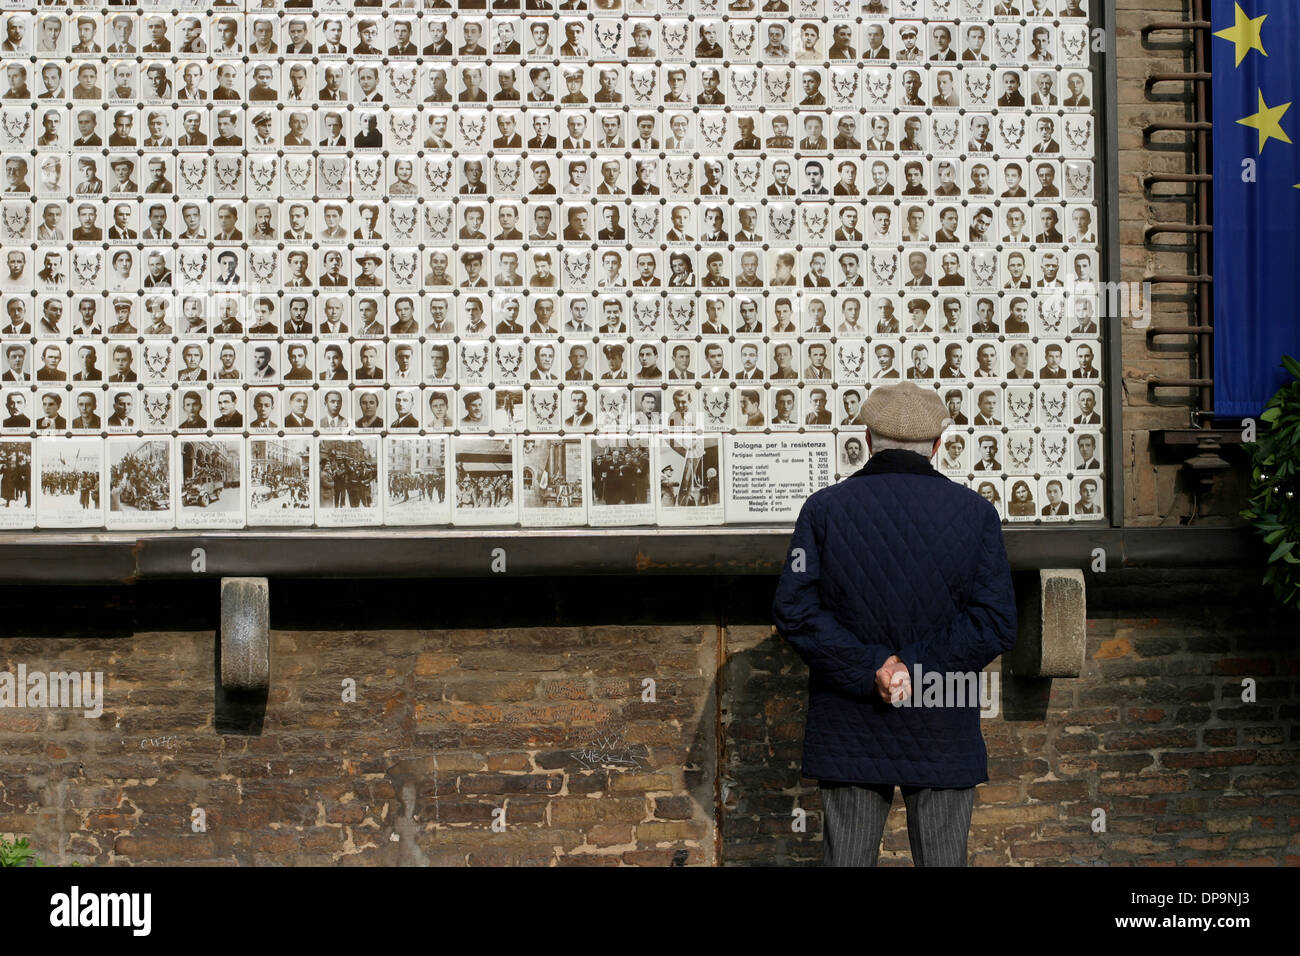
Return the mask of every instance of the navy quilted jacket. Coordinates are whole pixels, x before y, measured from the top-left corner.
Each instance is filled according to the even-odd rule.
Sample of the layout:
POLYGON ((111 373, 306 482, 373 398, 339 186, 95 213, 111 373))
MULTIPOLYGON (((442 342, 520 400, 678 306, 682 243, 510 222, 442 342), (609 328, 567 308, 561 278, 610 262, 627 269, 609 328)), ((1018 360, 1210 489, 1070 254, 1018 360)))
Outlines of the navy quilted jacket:
POLYGON ((832 781, 929 787, 968 787, 987 780, 987 755, 980 728, 978 698, 966 707, 895 707, 882 701, 875 690, 875 674, 889 656, 898 655, 913 679, 913 702, 923 694, 914 670, 919 662, 924 672, 978 672, 1015 643, 1016 605, 999 516, 993 506, 973 491, 946 479, 918 453, 890 448, 873 455, 861 471, 811 496, 801 509, 773 606, 774 624, 810 667, 809 702, 803 753, 803 776, 832 781))

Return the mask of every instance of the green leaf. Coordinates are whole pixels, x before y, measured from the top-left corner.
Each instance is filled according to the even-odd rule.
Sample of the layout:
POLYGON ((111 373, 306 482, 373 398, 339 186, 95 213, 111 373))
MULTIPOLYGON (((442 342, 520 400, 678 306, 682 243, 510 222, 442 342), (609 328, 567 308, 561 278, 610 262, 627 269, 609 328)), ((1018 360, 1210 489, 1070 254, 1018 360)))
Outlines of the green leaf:
POLYGON ((1247 492, 1246 506, 1238 513, 1271 549, 1262 582, 1282 607, 1300 613, 1300 533, 1300 472, 1300 357, 1283 356, 1280 363, 1293 378, 1270 398, 1259 416, 1260 425, 1257 440, 1242 445, 1251 462, 1250 486, 1247 492))
POLYGON ((25 865, 32 854, 28 839, 25 837, 12 843, 0 838, 0 867, 20 867, 25 865))
POLYGON ((1275 549, 1268 559, 1269 563, 1275 562, 1284 555, 1288 555, 1295 545, 1296 541, 1284 541, 1275 549))

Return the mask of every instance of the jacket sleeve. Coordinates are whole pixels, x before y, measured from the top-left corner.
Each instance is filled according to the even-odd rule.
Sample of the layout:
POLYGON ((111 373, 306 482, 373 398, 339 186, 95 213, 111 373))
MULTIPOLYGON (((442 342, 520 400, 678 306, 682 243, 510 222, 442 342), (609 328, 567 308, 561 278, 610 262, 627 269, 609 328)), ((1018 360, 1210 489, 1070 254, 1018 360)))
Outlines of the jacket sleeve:
POLYGON ((874 686, 876 672, 895 651, 881 643, 865 643, 840 624, 831 611, 822 605, 820 584, 823 537, 821 519, 813 500, 808 499, 798 518, 772 608, 773 620, 778 630, 794 647, 814 675, 840 692, 861 697, 870 697, 876 693, 874 686))
POLYGON ((903 647, 896 653, 911 672, 919 662, 925 670, 952 672, 979 672, 994 659, 1014 647, 1017 630, 1017 614, 1015 596, 999 518, 996 510, 989 505, 982 532, 981 553, 972 587, 968 599, 951 624, 918 641, 903 647))

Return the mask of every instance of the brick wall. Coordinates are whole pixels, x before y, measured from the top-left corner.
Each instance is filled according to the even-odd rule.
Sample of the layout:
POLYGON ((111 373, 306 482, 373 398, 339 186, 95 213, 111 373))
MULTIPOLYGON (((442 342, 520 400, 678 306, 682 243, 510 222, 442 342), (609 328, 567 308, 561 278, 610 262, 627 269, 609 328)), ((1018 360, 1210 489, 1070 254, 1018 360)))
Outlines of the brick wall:
POLYGON ((99 864, 175 862, 234 863, 547 865, 702 864, 713 863, 715 625, 564 626, 545 594, 498 587, 475 603, 473 586, 413 583, 349 590, 333 608, 330 585, 309 587, 299 614, 289 585, 274 592, 291 621, 272 635, 272 684, 265 700, 230 698, 218 692, 214 634, 217 593, 210 587, 78 593, 71 601, 51 591, 33 604, 65 602, 38 618, 25 594, 5 593, 13 637, 0 642, 0 669, 105 671, 105 714, 96 721, 64 710, 0 710, 0 832, 29 833, 41 856, 99 864), (479 618, 509 619, 490 609, 518 600, 516 612, 548 626, 413 627, 463 597, 479 618), (337 620, 383 618, 405 603, 402 627, 357 631, 337 628, 337 620), (192 832, 191 813, 197 807, 206 814, 206 832, 192 832), (356 703, 342 701, 346 680, 356 681, 356 703), (418 615, 410 602, 428 599, 418 615))
MULTIPOLYGON (((273 584, 272 685, 264 702, 221 695, 214 652, 217 591, 208 585, 99 590, 0 591, 8 638, 0 642, 0 668, 104 670, 105 714, 94 721, 62 710, 0 710, 0 832, 26 834, 46 859, 120 865, 178 862, 221 864, 685 865, 814 864, 821 860, 820 808, 814 782, 799 778, 806 675, 796 655, 763 624, 773 580, 564 581, 273 584), (191 829, 194 808, 206 812, 206 833, 191 829), (340 699, 346 679, 356 680, 356 703, 340 699), (374 629, 348 628, 365 614, 374 629), (720 635, 726 664, 717 670, 720 635)), ((979 790, 970 844, 974 864, 1300 863, 1300 653, 1294 645, 1295 622, 1278 616, 1250 574, 1124 574, 1090 578, 1087 666, 1079 679, 1003 680, 1003 715, 984 722, 992 779, 979 790), (1240 702, 1242 677, 1256 680, 1257 703, 1240 702), (1097 807, 1107 814, 1104 834, 1090 829, 1097 807)), ((900 800, 883 844, 887 863, 909 861, 900 800)))

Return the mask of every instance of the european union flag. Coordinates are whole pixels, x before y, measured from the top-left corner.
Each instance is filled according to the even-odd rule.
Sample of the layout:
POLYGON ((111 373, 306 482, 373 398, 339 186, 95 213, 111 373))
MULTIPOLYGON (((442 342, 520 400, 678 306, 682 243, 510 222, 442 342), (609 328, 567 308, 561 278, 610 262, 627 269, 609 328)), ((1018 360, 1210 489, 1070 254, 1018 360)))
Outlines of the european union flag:
POLYGON ((1300 1, 1283 0, 1213 0, 1213 13, 1214 281, 1215 413, 1225 417, 1255 417, 1290 376, 1281 368, 1282 355, 1300 356, 1300 147, 1290 137, 1293 130, 1300 139, 1300 1))

